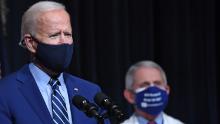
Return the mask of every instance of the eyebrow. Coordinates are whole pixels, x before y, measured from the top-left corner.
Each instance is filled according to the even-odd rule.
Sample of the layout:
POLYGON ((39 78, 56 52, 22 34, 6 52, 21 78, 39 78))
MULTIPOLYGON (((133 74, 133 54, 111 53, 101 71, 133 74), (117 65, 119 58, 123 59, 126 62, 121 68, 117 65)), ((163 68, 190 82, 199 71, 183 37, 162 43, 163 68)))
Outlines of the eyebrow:
MULTIPOLYGON (((163 81, 161 80, 157 80, 153 81, 153 83, 158 83, 159 81, 162 85, 163 81)), ((144 81, 140 83, 144 84, 150 84, 152 82, 146 81, 144 81)))
POLYGON ((62 33, 60 32, 53 32, 55 33, 50 33, 49 36, 53 35, 57 35, 62 33))
MULTIPOLYGON (((61 34, 61 31, 56 31, 58 32, 50 33, 49 32, 48 36, 59 35, 61 34)), ((63 31, 64 34, 72 34, 72 32, 70 31, 63 31)))

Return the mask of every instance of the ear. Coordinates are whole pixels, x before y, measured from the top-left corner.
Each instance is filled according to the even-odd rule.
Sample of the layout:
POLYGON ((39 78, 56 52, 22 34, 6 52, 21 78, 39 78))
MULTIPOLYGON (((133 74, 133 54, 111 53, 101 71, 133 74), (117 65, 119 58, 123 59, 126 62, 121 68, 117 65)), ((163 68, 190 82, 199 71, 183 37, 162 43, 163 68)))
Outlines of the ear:
POLYGON ((167 84, 165 87, 165 88, 167 92, 168 95, 170 92, 170 86, 167 84))
POLYGON ((130 104, 134 104, 135 102, 135 94, 131 91, 127 89, 125 89, 124 92, 124 96, 126 99, 130 104))
POLYGON ((32 53, 36 53, 37 45, 37 44, 33 39, 30 34, 25 34, 24 37, 24 42, 27 49, 32 53))

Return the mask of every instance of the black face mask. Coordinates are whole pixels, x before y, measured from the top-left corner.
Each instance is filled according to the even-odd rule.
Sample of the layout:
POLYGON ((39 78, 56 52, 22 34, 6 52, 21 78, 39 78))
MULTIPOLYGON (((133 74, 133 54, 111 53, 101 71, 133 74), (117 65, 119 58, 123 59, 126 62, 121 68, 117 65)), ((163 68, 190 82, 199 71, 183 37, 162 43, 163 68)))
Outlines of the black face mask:
POLYGON ((73 44, 69 45, 70 44, 51 45, 42 43, 40 42, 35 38, 34 37, 35 42, 36 40, 38 44, 36 52, 36 59, 47 68, 57 73, 61 73, 62 72, 66 69, 67 69, 71 62, 72 57, 73 53, 73 44))

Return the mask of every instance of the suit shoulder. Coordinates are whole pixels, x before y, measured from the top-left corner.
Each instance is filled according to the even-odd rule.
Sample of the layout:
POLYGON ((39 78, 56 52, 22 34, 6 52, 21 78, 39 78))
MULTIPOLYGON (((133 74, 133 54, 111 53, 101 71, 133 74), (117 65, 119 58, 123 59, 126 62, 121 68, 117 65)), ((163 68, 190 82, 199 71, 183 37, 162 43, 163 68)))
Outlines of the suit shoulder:
POLYGON ((16 80, 16 72, 13 73, 5 77, 3 77, 0 81, 0 87, 6 87, 12 85, 16 80))
POLYGON ((3 87, 1 86, 6 86, 14 84, 16 81, 17 83, 17 78, 21 77, 21 76, 23 73, 28 71, 28 64, 24 65, 23 67, 16 71, 4 77, 0 80, 0 86, 3 87))
POLYGON ((8 100, 11 99, 9 100, 13 99, 14 95, 17 94, 18 88, 17 90, 17 85, 16 85, 18 81, 16 79, 16 73, 13 73, 9 75, 0 80, 0 99, 1 99, 0 101, 3 102, 2 99, 6 100, 7 98, 8 100))

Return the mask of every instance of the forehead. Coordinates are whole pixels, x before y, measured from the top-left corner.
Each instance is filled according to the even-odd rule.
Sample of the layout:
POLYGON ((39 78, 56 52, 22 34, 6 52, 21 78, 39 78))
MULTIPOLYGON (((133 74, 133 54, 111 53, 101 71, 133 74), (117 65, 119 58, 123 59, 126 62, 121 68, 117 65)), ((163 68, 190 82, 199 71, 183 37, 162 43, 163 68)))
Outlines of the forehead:
POLYGON ((64 18, 62 17, 69 18, 69 15, 65 9, 53 9, 55 10, 50 10, 42 12, 39 14, 39 18, 42 19, 46 19, 50 20, 54 19, 55 20, 64 18), (51 18, 54 17, 56 18, 51 18))
POLYGON ((155 68, 149 67, 141 67, 137 69, 134 73, 134 81, 137 82, 144 82, 146 81, 151 82, 158 81, 162 81, 162 76, 159 70, 155 68))
POLYGON ((69 27, 70 25, 70 18, 68 13, 63 9, 55 9, 57 10, 52 10, 40 13, 37 20, 37 24, 39 25, 36 25, 40 28, 50 27, 52 28, 55 26, 53 25, 60 26, 58 25, 62 26, 66 26, 69 27))

